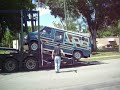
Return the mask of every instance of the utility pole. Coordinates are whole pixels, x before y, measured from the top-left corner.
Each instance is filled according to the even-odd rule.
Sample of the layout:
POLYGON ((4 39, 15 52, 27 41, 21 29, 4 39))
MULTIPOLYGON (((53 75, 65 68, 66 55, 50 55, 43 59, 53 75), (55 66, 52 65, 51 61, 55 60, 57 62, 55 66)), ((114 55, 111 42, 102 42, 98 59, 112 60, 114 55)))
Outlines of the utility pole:
POLYGON ((119 30, 119 54, 120 52, 120 28, 119 30))

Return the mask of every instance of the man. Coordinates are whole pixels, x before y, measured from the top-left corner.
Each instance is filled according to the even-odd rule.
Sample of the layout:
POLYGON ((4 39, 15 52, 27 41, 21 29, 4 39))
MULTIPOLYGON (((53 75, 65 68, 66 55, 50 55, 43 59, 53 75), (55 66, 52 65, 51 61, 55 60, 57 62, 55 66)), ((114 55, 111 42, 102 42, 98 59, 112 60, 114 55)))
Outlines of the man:
POLYGON ((52 53, 52 59, 54 59, 54 64, 56 73, 59 73, 60 71, 61 58, 61 54, 64 55, 63 51, 64 50, 60 49, 60 44, 56 44, 58 45, 55 47, 53 52, 52 53))

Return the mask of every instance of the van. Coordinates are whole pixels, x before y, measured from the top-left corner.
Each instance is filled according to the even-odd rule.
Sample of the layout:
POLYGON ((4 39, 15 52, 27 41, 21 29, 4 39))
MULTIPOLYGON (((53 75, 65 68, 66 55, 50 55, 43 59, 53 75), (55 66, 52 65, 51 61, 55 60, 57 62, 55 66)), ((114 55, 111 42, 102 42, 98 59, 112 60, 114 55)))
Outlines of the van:
MULTIPOLYGON (((52 53, 52 50, 53 52, 55 46, 59 43, 60 43, 61 48, 65 54, 65 56, 70 58, 73 57, 78 60, 81 58, 85 58, 90 57, 91 51, 91 44, 90 35, 88 34, 84 34, 65 30, 63 30, 55 28, 47 27, 46 26, 44 27, 40 30, 40 40, 43 46, 43 51, 47 53, 52 53)), ((29 49, 33 51, 37 51, 38 49, 38 31, 33 32, 29 33, 29 38, 27 40, 29 44, 27 45, 29 45, 29 49)))

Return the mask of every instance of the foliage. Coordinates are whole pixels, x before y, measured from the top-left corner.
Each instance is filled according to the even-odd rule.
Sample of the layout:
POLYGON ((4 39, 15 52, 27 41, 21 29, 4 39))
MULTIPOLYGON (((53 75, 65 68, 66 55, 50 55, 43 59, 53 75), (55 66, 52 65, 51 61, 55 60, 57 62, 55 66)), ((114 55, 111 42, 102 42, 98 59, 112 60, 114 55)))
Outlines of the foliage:
POLYGON ((67 19, 68 25, 66 27, 65 21, 61 21, 61 23, 59 23, 53 22, 53 25, 58 28, 62 29, 66 29, 67 27, 67 30, 74 31, 78 32, 77 27, 78 26, 77 22, 75 22, 72 18, 68 20, 67 19))
MULTIPOLYGON (((1 13, 0 11, 0 42, 3 36, 6 31, 5 32, 6 28, 9 28, 12 32, 16 33, 20 31, 20 27, 21 25, 20 26, 21 21, 20 20, 21 16, 20 18, 20 13, 13 13, 15 12, 11 13, 9 12, 7 13, 1 13)), ((13 11, 18 10, 29 10, 35 7, 36 6, 32 4, 31 0, 0 0, 1 4, 0 2, 0 10, 15 10, 13 11)))
POLYGON ((119 29, 120 22, 117 23, 111 26, 109 26, 105 28, 98 31, 97 34, 98 37, 104 37, 115 36, 119 36, 120 28, 119 29))
POLYGON ((56 28, 63 29, 64 29, 64 27, 61 23, 53 22, 53 24, 56 28))
POLYGON ((11 47, 12 46, 12 42, 13 38, 11 33, 8 29, 5 33, 3 38, 2 39, 2 45, 6 47, 11 47))

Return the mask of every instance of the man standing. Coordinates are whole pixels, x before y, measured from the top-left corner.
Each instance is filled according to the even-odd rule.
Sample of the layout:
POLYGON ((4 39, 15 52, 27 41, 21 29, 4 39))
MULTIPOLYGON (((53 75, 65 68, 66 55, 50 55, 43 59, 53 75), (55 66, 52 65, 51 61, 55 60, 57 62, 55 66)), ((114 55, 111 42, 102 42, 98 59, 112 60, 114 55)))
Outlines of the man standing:
POLYGON ((54 57, 54 64, 56 73, 59 73, 60 71, 61 58, 61 54, 64 55, 63 51, 64 50, 60 49, 60 44, 57 44, 57 45, 54 49, 52 53, 52 60, 54 57))

